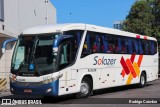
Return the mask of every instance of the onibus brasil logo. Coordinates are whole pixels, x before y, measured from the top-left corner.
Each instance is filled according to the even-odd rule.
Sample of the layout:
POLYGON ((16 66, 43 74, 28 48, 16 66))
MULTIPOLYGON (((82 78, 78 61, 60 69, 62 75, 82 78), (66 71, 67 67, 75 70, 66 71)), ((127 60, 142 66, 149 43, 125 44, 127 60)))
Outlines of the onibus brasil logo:
POLYGON ((41 100, 22 100, 8 99, 2 99, 2 104, 0 105, 24 105, 29 104, 33 105, 42 104, 41 100))

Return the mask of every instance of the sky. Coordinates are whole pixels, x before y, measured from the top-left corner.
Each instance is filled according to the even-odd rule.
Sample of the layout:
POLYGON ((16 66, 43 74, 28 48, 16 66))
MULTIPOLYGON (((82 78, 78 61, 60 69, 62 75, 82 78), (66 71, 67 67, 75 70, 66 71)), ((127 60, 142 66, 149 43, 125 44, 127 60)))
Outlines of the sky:
POLYGON ((51 1, 55 7, 57 12, 57 23, 81 23, 92 24, 100 26, 108 27, 113 28, 113 23, 116 21, 126 20, 125 19, 129 12, 131 7, 134 3, 137 0, 51 0, 51 1))

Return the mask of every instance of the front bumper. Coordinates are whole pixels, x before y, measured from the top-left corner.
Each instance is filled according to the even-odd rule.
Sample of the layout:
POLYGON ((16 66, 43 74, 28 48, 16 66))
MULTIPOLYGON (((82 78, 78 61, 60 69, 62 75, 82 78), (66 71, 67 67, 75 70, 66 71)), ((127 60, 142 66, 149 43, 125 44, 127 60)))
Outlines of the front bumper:
POLYGON ((12 94, 25 95, 37 95, 52 96, 58 96, 59 82, 59 80, 57 80, 55 81, 47 84, 39 85, 35 86, 35 84, 33 87, 32 83, 27 83, 29 82, 23 83, 27 85, 20 85, 13 83, 10 82, 10 89, 12 94), (26 92, 23 90, 32 90, 32 92, 26 92), (49 90, 51 91, 48 91, 49 90))

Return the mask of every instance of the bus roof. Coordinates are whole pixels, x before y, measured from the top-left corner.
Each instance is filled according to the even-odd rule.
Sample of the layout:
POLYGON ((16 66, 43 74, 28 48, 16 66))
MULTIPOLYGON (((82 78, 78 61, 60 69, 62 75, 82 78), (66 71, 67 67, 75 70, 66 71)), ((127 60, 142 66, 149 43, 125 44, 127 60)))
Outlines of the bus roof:
POLYGON ((49 25, 45 25, 34 27, 27 29, 22 32, 22 35, 39 34, 52 33, 62 33, 63 31, 74 30, 85 30, 97 32, 110 34, 117 35, 125 36, 141 38, 144 39, 142 38, 146 38, 150 40, 155 40, 156 42, 156 39, 152 37, 145 36, 138 34, 128 32, 119 30, 117 29, 110 28, 97 26, 95 25, 86 24, 82 23, 67 23, 65 24, 61 24, 49 25))
POLYGON ((77 30, 75 29, 80 30, 85 30, 85 24, 71 23, 73 24, 67 23, 66 24, 62 24, 48 25, 44 25, 30 28, 23 31, 22 34, 37 34, 48 33, 61 32, 69 30, 77 30))

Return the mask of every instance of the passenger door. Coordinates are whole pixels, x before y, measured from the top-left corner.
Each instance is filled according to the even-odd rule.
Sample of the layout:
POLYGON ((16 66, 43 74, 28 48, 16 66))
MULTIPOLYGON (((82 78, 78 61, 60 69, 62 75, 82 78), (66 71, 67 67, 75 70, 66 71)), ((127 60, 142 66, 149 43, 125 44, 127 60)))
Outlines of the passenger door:
POLYGON ((72 51, 72 47, 71 49, 72 44, 71 40, 66 40, 62 42, 59 47, 58 63, 58 70, 60 73, 60 74, 64 75, 60 78, 59 83, 59 95, 64 95, 69 93, 73 90, 70 89, 71 81, 71 66, 70 66, 72 62, 72 55, 71 57, 72 53, 71 55, 72 51))

